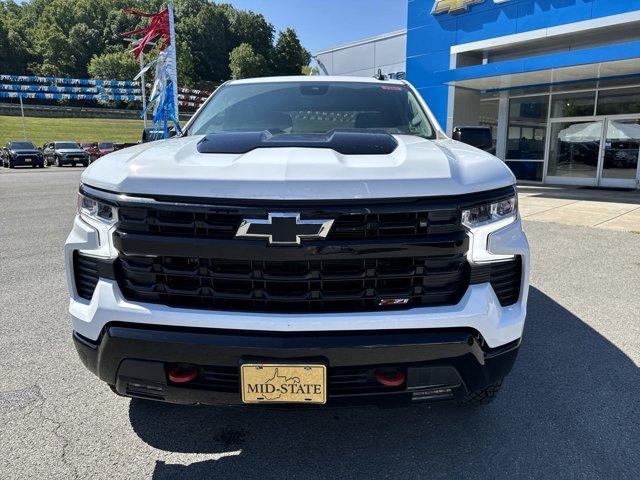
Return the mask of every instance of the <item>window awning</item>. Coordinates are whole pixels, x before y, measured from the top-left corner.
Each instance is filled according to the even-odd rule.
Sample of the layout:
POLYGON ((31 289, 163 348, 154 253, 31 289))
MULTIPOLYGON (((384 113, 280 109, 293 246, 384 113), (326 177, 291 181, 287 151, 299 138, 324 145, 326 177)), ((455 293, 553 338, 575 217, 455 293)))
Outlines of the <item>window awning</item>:
POLYGON ((640 74, 640 40, 569 51, 521 58, 517 59, 440 71, 434 73, 434 80, 438 83, 478 90, 492 90, 595 79, 640 74))

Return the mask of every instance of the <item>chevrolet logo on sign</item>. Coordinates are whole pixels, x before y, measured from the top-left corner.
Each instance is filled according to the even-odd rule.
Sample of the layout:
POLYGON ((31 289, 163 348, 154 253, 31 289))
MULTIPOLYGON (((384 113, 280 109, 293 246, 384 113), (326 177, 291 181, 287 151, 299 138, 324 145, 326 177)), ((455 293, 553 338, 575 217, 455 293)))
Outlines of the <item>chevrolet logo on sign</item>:
POLYGON ((467 11, 471 5, 482 3, 485 1, 483 0, 436 0, 433 8, 431 13, 435 15, 443 13, 456 13, 462 11, 467 11))
MULTIPOLYGON (((463 11, 467 11, 471 5, 483 3, 485 0, 436 0, 433 8, 431 13, 435 15, 443 13, 458 13, 463 11)), ((505 3, 511 0, 493 0, 495 4, 505 3)))

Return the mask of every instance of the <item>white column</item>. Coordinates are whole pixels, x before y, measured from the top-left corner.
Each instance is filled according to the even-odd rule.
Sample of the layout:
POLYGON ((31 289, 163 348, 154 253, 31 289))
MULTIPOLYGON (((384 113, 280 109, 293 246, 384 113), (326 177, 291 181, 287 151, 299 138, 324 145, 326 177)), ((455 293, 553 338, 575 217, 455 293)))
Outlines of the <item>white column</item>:
POLYGON ((508 128, 509 106, 509 94, 507 90, 500 93, 498 116, 498 120, 496 144, 496 157, 506 161, 508 128))

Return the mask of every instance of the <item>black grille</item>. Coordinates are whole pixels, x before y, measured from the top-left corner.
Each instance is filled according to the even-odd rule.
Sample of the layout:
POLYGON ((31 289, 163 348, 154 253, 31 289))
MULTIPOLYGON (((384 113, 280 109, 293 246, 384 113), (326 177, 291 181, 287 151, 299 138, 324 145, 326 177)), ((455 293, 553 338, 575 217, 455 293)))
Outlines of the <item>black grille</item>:
POLYGON ((75 281, 77 293, 81 297, 89 300, 91 299, 99 278, 99 260, 89 256, 83 255, 76 251, 73 256, 74 272, 75 281))
MULTIPOLYGON (((440 209, 429 211, 358 213, 348 213, 332 212, 314 213, 310 211, 301 215, 301 219, 324 218, 335 220, 327 239, 347 239, 351 240, 376 238, 409 237, 451 233, 461 231, 458 209, 440 209)), ((177 209, 170 210, 141 207, 124 207, 119 209, 119 232, 131 233, 199 238, 233 239, 244 217, 266 218, 264 211, 256 213, 208 209, 214 211, 197 211, 186 209, 177 209)), ((278 211, 276 206, 272 211, 278 211)))
POLYGON ((113 241, 120 254, 117 264, 116 278, 125 297, 130 300, 187 308, 288 313, 369 311, 458 304, 470 283, 470 269, 467 260, 468 236, 460 221, 460 209, 513 195, 513 187, 455 197, 353 201, 269 201, 263 202, 238 200, 233 203, 218 203, 217 199, 166 197, 150 199, 113 200, 118 207, 119 221, 113 241), (267 218, 269 212, 296 212, 303 219, 334 219, 333 225, 326 239, 307 239, 299 246, 270 246, 261 239, 234 239, 243 218, 267 218), (394 305, 381 301, 395 299, 394 305))
POLYGON ((161 256, 151 257, 122 255, 119 260, 118 277, 121 289, 127 299, 179 307, 227 310, 287 312, 315 312, 389 309, 389 306, 379 306, 382 299, 406 299, 398 308, 457 304, 469 285, 469 271, 464 253, 421 257, 364 258, 352 257, 336 260, 275 261, 239 260, 161 256))
MULTIPOLYGON (((382 392, 404 391, 405 386, 389 387, 381 385, 375 378, 375 369, 368 367, 329 367, 327 371, 327 392, 330 397, 342 395, 367 394, 382 392)), ((221 392, 240 393, 240 377, 239 368, 235 367, 211 366, 202 366, 198 377, 188 384, 188 388, 197 388, 221 392)))
POLYGON ((515 304, 519 299, 521 287, 522 265, 521 257, 518 256, 513 260, 482 265, 473 267, 471 274, 470 283, 474 284, 483 283, 490 283, 503 307, 515 304))
POLYGON ((456 232, 460 230, 459 214, 457 210, 438 210, 429 212, 425 211, 394 213, 381 213, 341 215, 335 222, 328 236, 329 239, 351 239, 383 237, 404 237, 442 234, 456 232))

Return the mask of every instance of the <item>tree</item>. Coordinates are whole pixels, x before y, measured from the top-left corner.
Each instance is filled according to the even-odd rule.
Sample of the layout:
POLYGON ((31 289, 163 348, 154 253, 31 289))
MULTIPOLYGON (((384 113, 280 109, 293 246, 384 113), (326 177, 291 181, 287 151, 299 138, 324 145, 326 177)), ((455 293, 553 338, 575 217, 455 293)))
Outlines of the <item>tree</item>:
POLYGON ((11 23, 9 15, 4 15, 0 7, 0 64, 2 67, 2 73, 13 73, 18 74, 23 72, 24 65, 31 60, 28 50, 27 44, 22 37, 17 29, 11 23))
POLYGON ((269 68, 266 59, 260 54, 255 52, 252 46, 247 43, 244 43, 233 49, 230 55, 230 66, 232 78, 236 79, 257 77, 270 75, 269 68))
POLYGON ((304 75, 310 76, 314 76, 319 75, 319 71, 316 67, 312 67, 307 65, 307 66, 302 67, 302 69, 301 73, 304 75))
MULTIPOLYGON (((131 46, 122 39, 121 33, 147 25, 148 20, 123 13, 123 7, 132 7, 153 13, 165 7, 167 0, 25 0, 19 3, 12 0, 0 0, 0 70, 7 73, 83 77, 87 76, 130 79, 138 70, 137 63, 126 50, 131 46)), ((274 26, 262 15, 254 12, 236 9, 228 3, 216 3, 210 0, 171 0, 176 14, 177 54, 179 81, 181 85, 210 90, 231 77, 231 53, 242 46, 234 55, 234 75, 242 76, 299 74, 302 67, 308 64, 309 54, 301 45, 294 31, 288 28, 280 34, 274 46, 274 26)), ((152 60, 157 51, 153 49, 145 54, 145 60, 152 60)))
POLYGON ((74 52, 75 65, 73 71, 67 72, 73 76, 86 77, 88 73, 88 65, 93 55, 97 54, 103 50, 102 37, 99 31, 90 27, 83 23, 78 23, 70 29, 68 42, 70 51, 74 52))
MULTIPOLYGON (((229 78, 229 54, 230 50, 228 38, 229 32, 229 21, 223 6, 208 3, 196 16, 181 19, 176 25, 176 36, 185 42, 186 47, 185 51, 190 53, 192 59, 194 82, 208 80, 220 83, 229 78)), ((178 56, 178 65, 184 57, 178 56)))
POLYGON ((292 28, 288 28, 280 33, 275 49, 273 62, 274 64, 273 70, 276 75, 300 75, 302 72, 302 68, 308 65, 311 59, 310 53, 302 47, 297 35, 292 28))
POLYGON ((98 55, 94 55, 91 59, 88 66, 88 73, 92 78, 99 79, 131 80, 138 74, 140 69, 139 64, 130 52, 123 51, 119 52, 115 52, 98 55))
POLYGON ((274 29, 273 25, 266 21, 263 15, 249 11, 237 10, 229 6, 225 11, 230 23, 229 24, 230 36, 229 38, 230 50, 244 43, 251 45, 255 52, 261 55, 266 59, 271 57, 273 53, 274 29))

